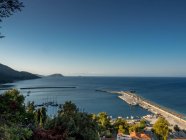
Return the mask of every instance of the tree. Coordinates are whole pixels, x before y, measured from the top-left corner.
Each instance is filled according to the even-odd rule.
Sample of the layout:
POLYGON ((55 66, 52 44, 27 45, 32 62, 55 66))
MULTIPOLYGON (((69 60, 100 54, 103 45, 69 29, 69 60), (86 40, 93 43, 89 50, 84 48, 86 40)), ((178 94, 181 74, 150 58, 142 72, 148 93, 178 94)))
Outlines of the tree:
POLYGON ((83 136, 81 137, 85 140, 95 140, 99 139, 98 136, 98 127, 96 123, 92 118, 91 115, 88 114, 83 112, 80 112, 76 113, 74 120, 76 127, 77 132, 76 132, 75 136, 77 140, 78 136, 83 136))
POLYGON ((38 108, 34 113, 35 117, 35 123, 36 127, 38 125, 41 127, 43 127, 44 123, 45 124, 47 117, 46 111, 47 111, 45 107, 40 107, 42 108, 38 108))
MULTIPOLYGON (((15 12, 20 11, 21 11, 21 10, 24 6, 23 7, 23 3, 18 0, 0 0, 0 22, 2 22, 2 19, 5 18, 9 17, 15 13, 15 12)), ((1 38, 5 37, 1 35, 1 31, 0 33, 0 38, 1 38)))
POLYGON ((179 126, 177 125, 175 125, 174 128, 175 131, 179 132, 180 130, 179 126))
POLYGON ((101 128, 105 129, 109 128, 111 124, 110 123, 110 119, 106 112, 102 112, 98 114, 98 122, 101 127, 101 128))
POLYGON ((10 124, 12 125, 8 124, 10 125, 5 124, 3 127, 0 127, 0 130, 3 131, 3 135, 1 136, 0 134, 0 140, 2 137, 2 140, 26 140, 30 139, 30 136, 31 138, 33 132, 28 128, 20 127, 22 126, 17 125, 17 123, 15 124, 10 124))
POLYGON ((66 101, 64 105, 62 106, 60 106, 60 108, 59 115, 66 114, 71 116, 72 115, 78 112, 78 109, 75 104, 70 101, 66 101))
POLYGON ((126 120, 121 118, 117 118, 114 122, 113 127, 114 125, 115 132, 123 133, 124 134, 128 134, 129 132, 129 126, 126 120))
POLYGON ((32 131, 28 126, 33 118, 32 117, 30 118, 27 116, 33 116, 29 111, 28 113, 24 104, 24 96, 20 94, 20 92, 19 91, 14 89, 15 90, 10 90, 5 92, 5 93, 0 95, 0 123, 0 139, 15 139, 28 139, 31 137, 32 133, 32 131))
POLYGON ((134 124, 129 127, 129 131, 130 133, 133 132, 139 132, 139 125, 138 124, 134 124))
POLYGON ((84 112, 79 112, 79 111, 75 104, 70 101, 64 103, 64 105, 60 107, 60 111, 59 111, 57 116, 53 119, 48 121, 45 128, 46 129, 50 130, 48 131, 53 131, 55 132, 55 136, 59 135, 65 139, 87 140, 97 140, 99 139, 98 132, 98 127, 96 121, 91 117, 93 116, 89 114, 84 112))
POLYGON ((107 114, 106 112, 100 112, 97 116, 97 120, 96 120, 99 127, 99 132, 101 137, 102 136, 111 137, 112 135, 112 133, 111 133, 113 130, 111 123, 111 119, 110 118, 107 114))
POLYGON ((132 132, 143 132, 145 127, 146 127, 146 122, 143 118, 142 120, 139 121, 141 122, 134 124, 130 125, 129 130, 130 134, 132 132))
POLYGON ((158 119, 153 126, 153 130, 159 139, 166 140, 167 140, 169 132, 169 125, 168 121, 164 118, 163 117, 159 117, 158 119))
POLYGON ((143 131, 146 126, 146 122, 143 118, 141 121, 140 119, 139 127, 139 131, 143 131))
POLYGON ((6 119, 7 119, 12 122, 17 122, 21 120, 24 120, 24 116, 26 112, 24 104, 24 96, 20 94, 18 90, 13 89, 13 90, 6 91, 4 94, 0 95, 0 118, 1 116, 6 119))
POLYGON ((119 125, 118 132, 119 133, 125 134, 125 128, 124 130, 123 125, 119 125))

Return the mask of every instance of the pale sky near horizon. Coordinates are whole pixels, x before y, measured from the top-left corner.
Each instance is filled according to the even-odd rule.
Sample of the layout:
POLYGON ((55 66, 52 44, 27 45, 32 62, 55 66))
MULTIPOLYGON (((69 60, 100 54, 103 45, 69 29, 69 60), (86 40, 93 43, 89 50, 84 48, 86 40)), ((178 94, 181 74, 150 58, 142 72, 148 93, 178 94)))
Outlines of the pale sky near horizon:
POLYGON ((25 7, 22 12, 19 12, 0 23, 2 27, 0 30, 6 37, 0 40, 0 63, 4 64, 21 71, 28 71, 33 73, 42 74, 61 73, 65 75, 75 75, 106 76, 186 76, 186 0, 95 0, 32 0, 30 1, 24 1, 25 7))

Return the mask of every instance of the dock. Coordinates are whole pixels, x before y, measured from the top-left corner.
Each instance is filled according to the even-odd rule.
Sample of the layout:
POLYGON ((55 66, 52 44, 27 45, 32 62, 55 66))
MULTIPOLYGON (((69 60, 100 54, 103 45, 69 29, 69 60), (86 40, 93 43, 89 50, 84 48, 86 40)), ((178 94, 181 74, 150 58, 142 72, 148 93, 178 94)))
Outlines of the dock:
POLYGON ((151 112, 152 113, 157 115, 162 116, 166 119, 167 119, 171 126, 177 125, 182 129, 186 129, 186 119, 185 121, 186 116, 179 114, 174 111, 167 108, 159 105, 148 100, 144 98, 139 96, 133 92, 127 91, 112 91, 114 92, 107 91, 111 93, 119 94, 119 96, 118 97, 123 100, 130 105, 138 105, 143 108, 151 112))

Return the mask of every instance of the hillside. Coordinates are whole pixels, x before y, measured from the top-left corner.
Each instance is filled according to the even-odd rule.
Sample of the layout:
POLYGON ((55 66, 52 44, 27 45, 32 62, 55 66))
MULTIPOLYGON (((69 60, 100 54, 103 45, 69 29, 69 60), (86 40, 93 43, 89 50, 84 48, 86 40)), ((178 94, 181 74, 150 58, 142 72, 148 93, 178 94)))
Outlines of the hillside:
POLYGON ((13 82, 19 80, 23 80, 34 79, 39 78, 39 76, 32 74, 28 72, 21 71, 21 72, 15 70, 5 65, 1 64, 0 65, 0 81, 1 85, 3 83, 13 82))

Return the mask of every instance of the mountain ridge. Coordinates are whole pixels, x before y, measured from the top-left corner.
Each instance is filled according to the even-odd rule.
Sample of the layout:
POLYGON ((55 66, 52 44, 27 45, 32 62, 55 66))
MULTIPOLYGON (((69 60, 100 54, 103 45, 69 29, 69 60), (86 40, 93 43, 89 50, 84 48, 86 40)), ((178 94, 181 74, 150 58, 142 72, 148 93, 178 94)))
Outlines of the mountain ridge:
POLYGON ((34 74, 24 71, 19 71, 15 70, 12 68, 6 65, 0 63, 0 84, 8 83, 20 80, 24 80, 35 79, 40 78, 40 77, 34 74))

